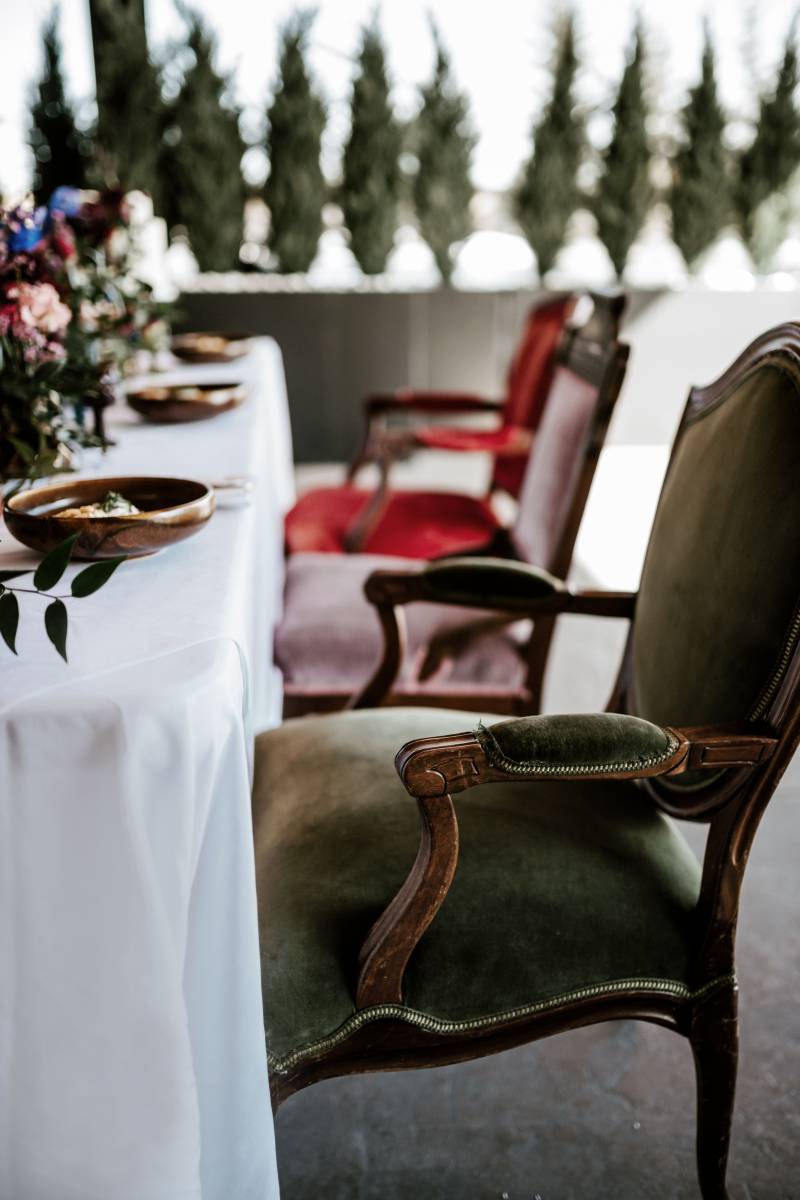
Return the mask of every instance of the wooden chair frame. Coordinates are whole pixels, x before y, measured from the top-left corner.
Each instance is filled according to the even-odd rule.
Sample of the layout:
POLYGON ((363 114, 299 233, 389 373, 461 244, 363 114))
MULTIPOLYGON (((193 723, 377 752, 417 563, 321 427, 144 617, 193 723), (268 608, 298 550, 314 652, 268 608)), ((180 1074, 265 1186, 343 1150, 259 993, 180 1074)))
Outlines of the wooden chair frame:
MULTIPOLYGON (((411 453, 424 450, 424 446, 415 441, 415 430, 413 425, 402 430, 400 437, 392 438, 387 421, 393 416, 432 416, 436 417, 490 415, 495 415, 502 419, 508 397, 493 397, 460 389, 405 388, 387 393, 378 393, 367 396, 363 406, 364 427, 361 444, 346 470, 346 481, 352 483, 361 469, 369 464, 377 464, 381 473, 379 488, 385 491, 388 486, 388 475, 394 461, 411 453)), ((574 307, 581 293, 552 292, 541 303, 550 304, 571 300, 574 307)), ((595 291, 594 296, 616 295, 612 292, 595 291)))
MULTIPOLYGON (((456 707, 516 715, 532 714, 540 711, 543 686, 554 632, 557 609, 542 608, 525 643, 518 648, 526 666, 525 692, 522 696, 505 692, 471 698, 446 692, 392 693, 406 650, 407 637, 402 607, 407 603, 432 600, 416 572, 375 571, 365 583, 365 594, 376 609, 384 635, 384 655, 365 687, 352 700, 348 708, 374 707, 381 704, 456 707)), ((582 339, 587 336, 601 338, 607 331, 608 314, 602 314, 596 324, 589 322, 579 342, 562 348, 560 361, 569 360, 579 375, 600 388, 597 408, 586 442, 578 480, 555 553, 547 569, 558 577, 565 578, 570 568, 577 536, 613 411, 625 376, 630 347, 617 341, 607 359, 592 351, 601 343, 582 339)), ((506 613, 474 621, 433 639, 427 650, 422 676, 445 658, 457 655, 459 646, 486 632, 532 615, 521 607, 511 616, 506 613)), ((524 560, 509 531, 502 530, 502 544, 496 543, 485 551, 516 561, 524 560)), ((599 615, 630 616, 622 596, 613 601, 619 611, 599 615)), ((574 596, 570 611, 585 613, 580 596, 574 596)), ((581 593, 585 600, 599 593, 581 593)), ((608 605, 608 595, 598 603, 608 605)), ((618 319, 621 306, 612 319, 618 319)))
MULTIPOLYGON (((402 1003, 404 969, 448 892, 458 861, 458 824, 452 796, 481 783, 519 781, 520 775, 499 769, 489 761, 474 732, 416 740, 399 750, 395 764, 406 789, 417 802, 422 825, 419 853, 405 883, 368 934, 359 957, 356 1012, 388 1006, 385 1019, 370 1019, 343 1039, 271 1077, 274 1107, 294 1092, 322 1079, 346 1074, 428 1067, 480 1057, 566 1030, 610 1020, 634 1018, 662 1025, 691 1041, 697 1078, 697 1156, 700 1187, 704 1200, 726 1200, 725 1179, 736 1076, 738 1041, 735 939, 740 891, 747 860, 760 819, 800 740, 800 603, 787 633, 783 654, 758 719, 734 726, 670 729, 678 744, 669 759, 653 768, 619 772, 609 778, 641 780, 643 804, 654 802, 670 815, 709 823, 697 913, 702 934, 693 961, 690 992, 670 995, 643 982, 634 992, 595 987, 557 1004, 459 1034, 414 1026, 392 1014, 392 1006, 402 1003), (668 777, 705 768, 717 772, 703 789, 680 792, 663 785, 668 777)), ((691 390, 677 442, 695 416, 722 402, 753 369, 771 363, 790 375, 800 393, 800 325, 788 324, 761 337, 714 385, 691 390)), ((635 595, 566 591, 526 604, 531 617, 552 620, 560 613, 579 612, 599 616, 626 616, 635 622, 635 595)), ((631 635, 608 710, 622 712, 632 708, 631 635)), ((401 604, 414 593, 413 576, 383 575, 384 612, 392 600, 401 604)), ((387 637, 396 637, 396 623, 386 622, 387 637)))
MULTIPOLYGON (((596 290, 588 293, 594 304, 594 310, 586 323, 578 327, 567 324, 562 333, 556 353, 556 365, 567 362, 582 378, 602 386, 603 394, 589 437, 574 500, 571 506, 552 569, 562 573, 567 570, 597 462, 625 373, 629 348, 618 342, 613 362, 607 362, 590 346, 593 340, 599 343, 615 340, 627 301, 624 293, 613 290, 596 290)), ((389 496, 389 479, 392 464, 412 448, 406 438, 389 436, 386 419, 391 415, 427 412, 439 415, 501 413, 504 402, 461 392, 402 391, 394 394, 370 396, 365 403, 365 431, 363 443, 347 470, 347 483, 352 482, 360 469, 371 462, 379 467, 379 480, 369 500, 344 539, 347 553, 359 553, 379 520, 389 496)), ((518 557, 519 553, 510 534, 502 528, 492 545, 487 546, 486 553, 498 552, 506 557, 518 557)))
MULTIPOLYGON (((473 697, 428 689, 420 693, 391 691, 405 654, 406 640, 402 604, 432 598, 414 590, 415 573, 376 571, 365 583, 365 595, 376 606, 384 635, 384 656, 369 681, 344 707, 371 707, 379 704, 471 708, 518 715, 538 712, 555 623, 554 617, 543 612, 519 650, 526 667, 524 694, 501 692, 473 697), (404 580, 409 591, 403 592, 404 580)), ((616 339, 626 300, 622 292, 592 293, 596 308, 583 326, 566 328, 557 356, 559 362, 599 389, 598 401, 584 445, 579 474, 561 533, 547 570, 560 577, 567 575, 588 496, 626 371, 630 347, 616 339)), ((468 622, 432 641, 427 650, 426 664, 434 668, 438 660, 456 654, 459 648, 482 634, 531 615, 525 610, 511 616, 503 614, 468 622)), ((510 531, 503 528, 480 553, 523 562, 524 556, 510 531)), ((343 707, 341 694, 319 694, 314 697, 313 712, 335 711, 343 707)), ((284 717, 303 715, 310 709, 303 697, 297 704, 286 701, 284 717)))

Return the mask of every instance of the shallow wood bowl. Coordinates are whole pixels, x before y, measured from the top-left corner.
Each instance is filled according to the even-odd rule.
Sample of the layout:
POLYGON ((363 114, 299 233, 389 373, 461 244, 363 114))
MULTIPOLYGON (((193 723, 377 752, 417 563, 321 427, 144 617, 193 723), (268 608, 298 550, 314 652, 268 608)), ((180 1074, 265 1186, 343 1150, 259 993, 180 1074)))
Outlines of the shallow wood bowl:
POLYGON ((90 560, 104 559, 124 555, 135 557, 151 554, 191 536, 204 527, 215 509, 214 491, 202 482, 178 478, 145 476, 65 480, 20 492, 5 502, 5 522, 12 535, 23 544, 40 553, 46 553, 72 534, 79 534, 72 557, 90 560), (58 511, 101 501, 108 491, 117 492, 142 510, 141 514, 115 517, 58 517, 58 511))
POLYGON ((176 357, 189 362, 198 363, 231 362, 244 356, 250 351, 253 334, 244 332, 210 331, 199 331, 174 335, 171 341, 171 350, 176 357))
POLYGON ((186 385, 152 386, 127 393, 127 403, 146 420, 155 423, 180 423, 210 419, 239 406, 246 399, 246 391, 241 385, 219 384, 186 385))

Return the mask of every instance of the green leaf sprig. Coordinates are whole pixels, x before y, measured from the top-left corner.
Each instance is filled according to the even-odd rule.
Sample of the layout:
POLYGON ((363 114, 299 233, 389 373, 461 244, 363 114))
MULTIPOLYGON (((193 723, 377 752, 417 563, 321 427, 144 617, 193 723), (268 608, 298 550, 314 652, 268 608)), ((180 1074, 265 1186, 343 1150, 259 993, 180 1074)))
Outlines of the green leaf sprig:
POLYGON ((84 598, 99 590, 110 578, 127 556, 122 556, 93 563, 83 569, 73 578, 69 595, 54 595, 51 590, 61 579, 70 561, 78 534, 73 534, 58 545, 43 558, 33 574, 33 588, 11 587, 10 581, 31 572, 24 570, 0 570, 0 635, 9 649, 17 655, 16 640, 19 622, 19 607, 18 594, 38 594, 50 600, 44 614, 45 630, 49 640, 63 659, 67 661, 68 612, 64 600, 70 598, 84 598))

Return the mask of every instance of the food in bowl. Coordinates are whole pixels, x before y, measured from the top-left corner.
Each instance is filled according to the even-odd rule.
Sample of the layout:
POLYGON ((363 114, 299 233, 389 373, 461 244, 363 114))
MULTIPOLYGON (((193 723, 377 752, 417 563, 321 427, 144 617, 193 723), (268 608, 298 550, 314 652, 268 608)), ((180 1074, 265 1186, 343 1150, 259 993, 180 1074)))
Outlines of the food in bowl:
POLYGON ((53 512, 52 516, 59 519, 76 517, 85 518, 105 518, 141 515, 141 510, 118 492, 108 491, 102 499, 96 502, 53 512))

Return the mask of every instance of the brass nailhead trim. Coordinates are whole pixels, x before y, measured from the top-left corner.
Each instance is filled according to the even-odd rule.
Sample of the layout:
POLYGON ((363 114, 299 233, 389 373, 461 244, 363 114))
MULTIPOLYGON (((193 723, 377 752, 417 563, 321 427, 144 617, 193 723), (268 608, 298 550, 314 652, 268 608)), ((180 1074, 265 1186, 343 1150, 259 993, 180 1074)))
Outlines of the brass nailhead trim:
POLYGON ((765 713, 781 682, 788 666, 796 643, 800 634, 800 605, 794 614, 788 630, 782 651, 772 676, 763 689, 748 716, 749 720, 754 721, 759 719, 765 713))
POLYGON ((714 980, 693 991, 680 982, 656 978, 626 979, 580 988, 543 1001, 473 1020, 450 1021, 437 1018, 402 1005, 389 1004, 374 1006, 356 1011, 336 1032, 281 1057, 268 1053, 268 1069, 277 1075, 285 1075, 306 1058, 313 1057, 333 1049, 366 1025, 381 1019, 396 1019, 430 1033, 450 1035, 475 1031, 520 1018, 534 1015, 576 1001, 613 993, 643 990, 674 996, 679 999, 698 1001, 722 987, 736 983, 735 974, 731 973, 714 980))

